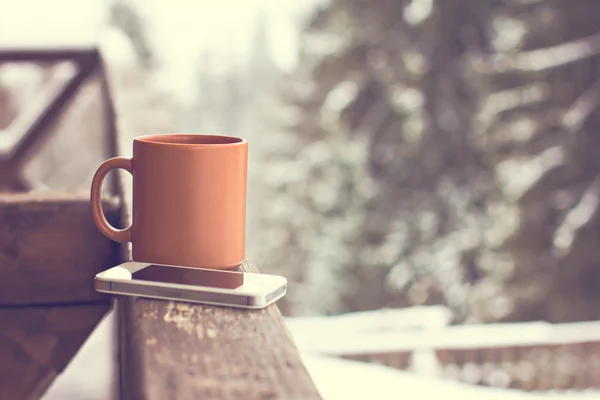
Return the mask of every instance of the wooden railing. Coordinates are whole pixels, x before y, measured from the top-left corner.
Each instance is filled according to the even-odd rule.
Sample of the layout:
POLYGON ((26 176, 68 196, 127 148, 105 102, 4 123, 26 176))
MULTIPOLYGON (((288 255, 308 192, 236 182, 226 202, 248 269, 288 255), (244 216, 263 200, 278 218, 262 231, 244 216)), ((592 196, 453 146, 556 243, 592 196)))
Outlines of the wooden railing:
MULTIPOLYGON (((91 278, 95 274, 118 261, 118 247, 104 239, 91 221, 87 180, 98 161, 107 157, 113 152, 103 119, 93 120, 90 115, 103 114, 99 101, 81 101, 102 88, 98 83, 100 60, 98 50, 87 49, 0 49, 0 73, 8 64, 31 63, 47 69, 50 77, 0 133, 0 305, 0 399, 34 399, 42 395, 53 380, 64 368, 110 307, 110 300, 94 292, 91 278), (57 67, 68 73, 67 77, 55 74, 57 67), (90 147, 79 147, 80 143, 88 143, 90 147), (57 165, 65 165, 69 168, 52 168, 57 165)), ((103 204, 108 219, 117 224, 121 206, 108 195, 103 204)))
POLYGON ((352 314, 333 317, 306 319, 291 319, 290 324, 299 347, 308 354, 326 355, 377 363, 404 370, 410 370, 416 373, 443 376, 476 385, 507 387, 530 391, 600 389, 600 376, 597 372, 600 365, 600 322, 595 321, 563 324, 553 324, 538 322, 503 324, 443 326, 439 316, 432 321, 436 324, 427 324, 426 317, 432 310, 414 309, 413 316, 424 316, 418 322, 412 317, 412 325, 402 324, 410 310, 391 310, 352 314))
MULTIPOLYGON (((0 69, 5 62, 67 63, 73 67, 68 79, 52 79, 0 135, 0 223, 0 399, 30 399, 39 397, 71 358, 110 306, 109 298, 93 292, 93 274, 130 258, 130 246, 120 248, 97 233, 91 219, 88 195, 89 179, 101 161, 113 155, 131 156, 131 137, 155 132, 171 132, 173 127, 158 119, 142 74, 126 75, 104 53, 92 48, 64 49, 0 49, 0 69), (42 165, 34 175, 26 173, 31 163, 42 165), (44 167, 54 160, 53 168, 44 176, 44 167), (94 101, 84 103, 82 92, 94 101)), ((213 398, 238 399, 290 398, 311 399, 320 398, 276 306, 258 312, 137 298, 120 298, 116 301, 119 321, 121 392, 122 399, 213 398)), ((538 323, 509 326, 465 327, 431 326, 424 330, 352 334, 346 330, 337 335, 332 328, 314 330, 308 340, 298 337, 298 343, 305 351, 380 363, 421 373, 433 365, 441 374, 475 384, 514 387, 531 390, 575 388, 600 388, 597 371, 600 366, 600 325, 594 323, 553 326, 538 323)), ((131 223, 131 178, 110 180, 103 207, 111 223, 123 226, 131 223)), ((247 261, 240 269, 256 271, 256 267, 247 261)))
MULTIPOLYGON (((109 298, 93 291, 93 277, 98 272, 130 258, 129 246, 120 248, 100 235, 92 223, 88 194, 91 176, 102 160, 115 155, 131 155, 132 137, 143 134, 173 131, 157 118, 151 104, 148 86, 141 74, 125 76, 104 53, 93 48, 55 48, 51 49, 0 49, 0 70, 5 63, 31 62, 45 66, 62 62, 71 67, 68 79, 52 77, 0 135, 0 217, 0 386, 0 399, 38 399, 72 357, 97 323, 109 309, 109 298), (97 118, 88 118, 75 111, 83 104, 82 92, 94 94, 89 108, 97 118), (59 180, 55 177, 63 172, 72 178, 59 180), (75 118, 80 125, 65 126, 75 118), (27 172, 37 163, 36 173, 27 172)), ((208 398, 233 399, 320 398, 275 305, 258 312, 137 298, 120 298, 116 301, 120 336, 121 399, 185 399, 208 398)), ((116 226, 131 224, 131 178, 121 179, 117 176, 109 185, 103 206, 108 219, 116 226)), ((258 271, 249 261, 241 270, 258 271)))
MULTIPOLYGON (((101 69, 101 62, 98 50, 94 48, 71 48, 31 49, 0 49, 0 73, 5 65, 31 63, 49 71, 49 79, 17 114, 9 126, 0 131, 0 192, 45 189, 85 189, 95 166, 98 162, 116 152, 114 137, 108 133, 111 123, 103 99, 108 98, 101 69), (52 168, 55 182, 62 181, 64 185, 56 187, 35 177, 26 177, 25 169, 32 159, 41 160, 39 169, 52 168), (46 161, 50 158, 60 158, 62 162, 61 168, 46 161), (83 98, 93 97, 92 104, 81 105, 83 98)), ((108 187, 115 194, 114 179, 108 187)))

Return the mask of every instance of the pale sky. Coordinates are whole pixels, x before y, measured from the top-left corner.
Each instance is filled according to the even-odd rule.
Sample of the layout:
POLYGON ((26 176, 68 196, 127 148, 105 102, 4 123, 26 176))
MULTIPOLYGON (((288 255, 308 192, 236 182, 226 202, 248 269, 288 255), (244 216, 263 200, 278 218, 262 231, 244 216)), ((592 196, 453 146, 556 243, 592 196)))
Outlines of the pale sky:
MULTIPOLYGON (((256 17, 262 10, 266 18, 274 60, 282 68, 289 69, 295 65, 298 45, 298 35, 301 20, 308 15, 316 3, 321 3, 325 0, 132 0, 148 22, 148 33, 161 62, 165 69, 161 75, 162 86, 166 85, 185 98, 189 92, 188 87, 197 67, 196 63, 200 52, 204 49, 212 52, 225 64, 243 61, 250 48, 250 42, 255 33, 256 17)), ((58 44, 87 43, 96 41, 106 33, 102 26, 106 20, 108 0, 0 0, 0 45, 54 43, 58 44)))
POLYGON ((178 92, 185 102, 194 94, 187 89, 196 71, 199 52, 204 49, 211 52, 220 68, 226 69, 227 65, 236 64, 245 60, 250 50, 251 41, 256 31, 257 16, 263 11, 266 20, 272 54, 275 61, 281 68, 288 69, 295 66, 298 46, 298 34, 301 28, 300 22, 309 12, 319 0, 220 0, 216 1, 204 0, 134 0, 143 6, 142 10, 152 26, 151 33, 158 54, 166 67, 160 85, 169 86, 178 92))
POLYGON ((26 44, 35 45, 41 43, 65 43, 69 44, 94 41, 98 36, 105 16, 106 7, 103 1, 99 0, 0 0, 0 45, 13 45, 26 44))

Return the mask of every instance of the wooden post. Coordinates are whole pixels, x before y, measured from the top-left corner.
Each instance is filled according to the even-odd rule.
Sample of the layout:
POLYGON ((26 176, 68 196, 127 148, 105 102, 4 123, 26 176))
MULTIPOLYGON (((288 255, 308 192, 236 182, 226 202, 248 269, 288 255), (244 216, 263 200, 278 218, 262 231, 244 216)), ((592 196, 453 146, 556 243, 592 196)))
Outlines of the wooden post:
MULTIPOLYGON (((274 305, 263 310, 253 311, 140 298, 124 298, 119 300, 119 309, 121 329, 121 398, 142 400, 215 398, 224 399, 320 399, 319 395, 289 334, 278 308, 274 305)), ((168 132, 172 129, 152 120, 153 113, 149 111, 143 95, 146 87, 125 86, 117 71, 110 68, 110 59, 104 59, 104 66, 111 97, 109 104, 114 105, 116 144, 123 155, 130 154, 132 134, 139 135, 160 132, 168 132)), ((132 223, 127 204, 131 198, 131 186, 120 182, 125 204, 122 225, 132 223)), ((258 271, 249 263, 245 263, 240 269, 247 271, 258 271)), ((123 255, 128 258, 129 249, 126 245, 123 255)))

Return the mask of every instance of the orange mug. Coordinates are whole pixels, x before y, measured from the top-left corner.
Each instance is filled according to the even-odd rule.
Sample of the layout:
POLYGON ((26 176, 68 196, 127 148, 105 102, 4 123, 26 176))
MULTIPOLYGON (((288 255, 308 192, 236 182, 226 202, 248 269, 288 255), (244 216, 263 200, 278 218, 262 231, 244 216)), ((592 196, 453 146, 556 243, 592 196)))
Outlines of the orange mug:
POLYGON ((115 157, 104 162, 98 169, 93 179, 91 189, 91 202, 93 218, 98 230, 110 239, 119 242, 132 242, 132 258, 136 261, 216 269, 231 269, 240 265, 245 259, 245 229, 248 144, 246 140, 229 136, 178 134, 140 136, 133 141, 133 158, 115 157), (131 226, 121 230, 114 228, 107 222, 101 207, 101 185, 107 173, 114 168, 126 169, 133 175, 133 221, 131 226))

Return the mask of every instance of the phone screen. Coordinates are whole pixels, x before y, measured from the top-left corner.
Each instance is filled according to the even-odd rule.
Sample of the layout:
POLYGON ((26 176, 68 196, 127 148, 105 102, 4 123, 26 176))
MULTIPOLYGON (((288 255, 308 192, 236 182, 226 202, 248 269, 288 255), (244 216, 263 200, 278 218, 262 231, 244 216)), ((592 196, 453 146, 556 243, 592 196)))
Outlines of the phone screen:
POLYGON ((203 270, 191 268, 174 267, 158 265, 150 265, 132 274, 132 279, 139 280, 161 282, 179 284, 196 285, 215 288, 230 289, 234 289, 243 285, 244 281, 244 274, 236 272, 225 272, 217 270, 203 270))

